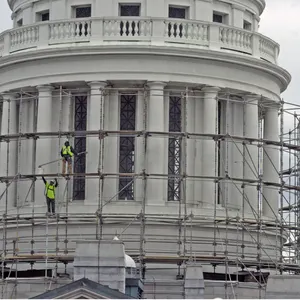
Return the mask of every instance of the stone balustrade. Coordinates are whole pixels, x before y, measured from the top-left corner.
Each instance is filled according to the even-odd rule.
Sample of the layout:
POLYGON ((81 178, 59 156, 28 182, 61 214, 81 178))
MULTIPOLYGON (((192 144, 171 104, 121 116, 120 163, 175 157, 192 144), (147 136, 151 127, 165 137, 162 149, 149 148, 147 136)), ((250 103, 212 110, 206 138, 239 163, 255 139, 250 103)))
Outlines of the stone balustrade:
POLYGON ((89 44, 94 45, 100 45, 119 44, 125 42, 138 44, 155 45, 170 47, 174 46, 179 47, 206 49, 229 52, 238 54, 252 56, 276 64, 279 52, 279 45, 270 39, 258 33, 224 25, 217 23, 201 22, 192 20, 186 20, 155 18, 125 17, 114 17, 110 18, 97 18, 75 19, 35 23, 34 25, 24 26, 3 32, 0 36, 0 56, 6 56, 22 50, 53 48, 61 44, 81 46, 89 44))

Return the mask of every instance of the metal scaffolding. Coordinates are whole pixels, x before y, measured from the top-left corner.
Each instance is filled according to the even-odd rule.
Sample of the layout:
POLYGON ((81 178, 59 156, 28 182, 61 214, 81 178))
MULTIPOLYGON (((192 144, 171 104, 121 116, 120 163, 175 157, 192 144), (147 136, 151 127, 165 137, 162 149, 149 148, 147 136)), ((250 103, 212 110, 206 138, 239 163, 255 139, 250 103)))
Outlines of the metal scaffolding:
POLYGON ((147 280, 147 267, 153 263, 170 264, 177 268, 177 280, 184 278, 184 263, 191 259, 224 271, 224 298, 236 297, 236 284, 240 273, 246 272, 258 286, 257 298, 264 298, 267 283, 265 272, 299 274, 300 270, 300 178, 299 152, 300 148, 300 106, 282 101, 278 104, 280 136, 277 141, 265 139, 263 133, 263 119, 264 109, 273 105, 261 96, 257 96, 257 105, 244 100, 246 93, 222 90, 217 97, 216 128, 215 133, 190 132, 188 124, 190 113, 187 103, 193 99, 202 99, 201 92, 190 87, 165 90, 168 96, 168 130, 158 132, 148 130, 148 113, 149 91, 147 87, 116 88, 108 87, 99 90, 100 111, 99 127, 96 131, 88 128, 88 109, 89 93, 80 89, 67 89, 59 86, 53 94, 59 104, 59 131, 39 132, 37 126, 38 102, 42 100, 36 93, 23 90, 17 91, 18 96, 13 100, 1 102, 0 111, 8 104, 7 132, 0 135, 0 151, 4 147, 7 157, 5 172, 0 178, 1 185, 6 185, 0 197, 3 208, 0 221, 3 238, 3 247, 1 257, 1 298, 18 297, 18 274, 23 271, 23 265, 45 264, 41 283, 49 285, 57 280, 59 271, 74 260, 74 240, 79 238, 112 239, 114 234, 104 230, 109 225, 118 228, 117 234, 125 243, 127 253, 133 257, 139 265, 140 277, 147 280), (36 164, 37 140, 57 139, 60 148, 62 139, 67 138, 72 141, 76 150, 85 153, 74 160, 74 174, 69 175, 69 180, 64 181, 58 149, 57 159, 51 163, 57 164, 55 173, 38 174, 36 164), (213 141, 215 145, 215 176, 189 175, 187 164, 190 148, 190 141, 213 141), (256 105, 260 114, 257 138, 231 134, 229 122, 230 104, 239 102, 242 106, 245 121, 245 106, 256 105), (152 179, 158 179, 166 183, 167 200, 176 203, 179 214, 167 216, 147 210, 147 182, 152 179), (46 179, 56 177, 60 180, 57 202, 57 213, 55 218, 49 218, 36 203, 36 184, 43 174, 46 179), (189 202, 189 182, 214 182, 214 206, 211 215, 195 213, 189 202), (147 169, 147 153, 149 138, 167 139, 167 170, 165 174, 149 173, 147 169), (105 126, 106 115, 105 100, 112 93, 120 93, 120 130, 108 130, 105 126), (278 182, 268 182, 263 179, 262 169, 263 157, 270 158, 265 150, 267 146, 276 148, 280 154, 280 166, 274 166, 278 175, 278 182), (79 213, 72 210, 74 203, 85 199, 86 184, 91 180, 98 180, 96 211, 79 213), (235 177, 230 175, 229 154, 231 146, 243 157, 242 165, 253 171, 255 178, 235 177), (119 169, 115 172, 105 172, 105 141, 110 138, 117 138, 119 169), (273 211, 272 219, 263 217, 262 202, 269 204, 262 191, 263 186, 278 190, 279 211, 273 211), (109 213, 104 208, 116 200, 137 201, 140 205, 138 213, 109 213), (93 158, 97 168, 97 172, 87 172, 86 163, 89 158, 86 149, 88 139, 99 139, 99 157, 93 158), (30 174, 22 174, 21 169, 23 146, 30 143, 32 165, 30 174), (229 186, 234 186, 242 201, 241 208, 234 217, 230 205, 229 186), (24 129, 24 117, 23 104, 27 101, 33 101, 33 125, 24 129), (146 231, 154 224, 161 226, 173 226, 177 228, 177 234, 166 236, 163 232, 152 234, 146 231), (118 181, 118 192, 108 197, 104 196, 105 184, 111 180, 118 181), (69 121, 68 130, 62 129, 65 96, 71 99, 68 107, 69 121), (253 204, 248 198, 245 187, 257 187, 257 203, 253 204), (197 237, 197 230, 211 226, 214 230, 211 237, 197 237), (16 173, 11 172, 11 149, 16 146, 16 173), (18 116, 16 121, 11 116, 11 101, 18 101, 18 116), (94 232, 80 232, 80 228, 88 225, 95 228, 94 232), (7 281, 14 279, 14 287, 12 291, 7 290, 7 281), (257 166, 251 154, 251 147, 256 147, 257 166), (136 126, 137 114, 142 111, 141 126, 136 126), (10 132, 11 122, 18 122, 17 131, 10 132), (19 234, 27 226, 31 233, 24 237, 19 234), (136 186, 140 186, 141 198, 135 199, 136 186), (250 207, 253 215, 250 219, 245 212, 245 207, 250 207), (13 206, 8 201, 15 190, 15 202, 13 206), (26 183, 28 188, 26 194, 21 195, 21 188, 26 183), (171 245, 165 250, 158 247, 161 242, 171 245), (138 155, 141 162, 139 171, 135 168, 138 155), (135 227, 140 230, 126 234, 127 229, 135 227), (46 236, 40 233, 39 227, 45 227, 46 236), (15 228, 15 236, 9 235, 11 228, 15 228), (204 251, 198 252, 199 245, 204 245, 204 251), (71 229, 77 227, 79 231, 76 235, 71 229), (292 124, 292 128, 286 128, 285 122, 292 124), (246 251, 256 249, 252 256, 246 251), (219 215, 220 206, 224 211, 224 215, 219 215), (270 241, 270 232, 276 241, 270 241), (151 255, 150 248, 154 251, 158 255, 151 255), (236 232, 236 238, 232 239, 232 232, 236 232), (138 98, 143 99, 137 105, 138 98))

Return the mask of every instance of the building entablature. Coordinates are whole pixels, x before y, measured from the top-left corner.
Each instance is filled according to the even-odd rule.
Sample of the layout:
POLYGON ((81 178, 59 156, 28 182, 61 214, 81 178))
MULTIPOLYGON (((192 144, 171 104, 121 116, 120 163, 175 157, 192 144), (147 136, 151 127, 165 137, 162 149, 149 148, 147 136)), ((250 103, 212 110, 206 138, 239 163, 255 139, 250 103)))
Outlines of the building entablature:
POLYGON ((7 0, 13 12, 12 16, 14 27, 33 24, 37 22, 51 20, 51 21, 68 19, 82 17, 100 17, 109 16, 116 17, 121 16, 163 18, 175 18, 219 23, 240 28, 251 31, 258 31, 259 17, 264 10, 265 4, 265 0, 198 0, 191 2, 187 0, 176 1, 162 0, 148 1, 150 0, 135 0, 130 2, 123 0, 116 1, 100 0, 96 1, 88 0, 77 1, 79 0, 66 1, 62 0, 53 1, 47 0, 34 1, 30 0, 7 0))

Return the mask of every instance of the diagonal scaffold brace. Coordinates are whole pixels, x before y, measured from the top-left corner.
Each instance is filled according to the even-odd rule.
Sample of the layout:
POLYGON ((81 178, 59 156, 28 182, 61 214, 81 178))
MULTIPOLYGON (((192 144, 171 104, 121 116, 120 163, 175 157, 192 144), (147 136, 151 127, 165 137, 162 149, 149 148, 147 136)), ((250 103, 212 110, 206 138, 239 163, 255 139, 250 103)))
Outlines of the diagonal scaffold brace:
MULTIPOLYGON (((12 179, 10 182, 8 182, 6 187, 2 194, 0 196, 0 201, 8 189, 9 187, 15 180, 20 174, 18 172, 12 179)), ((2 180, 1 182, 3 182, 2 180)))

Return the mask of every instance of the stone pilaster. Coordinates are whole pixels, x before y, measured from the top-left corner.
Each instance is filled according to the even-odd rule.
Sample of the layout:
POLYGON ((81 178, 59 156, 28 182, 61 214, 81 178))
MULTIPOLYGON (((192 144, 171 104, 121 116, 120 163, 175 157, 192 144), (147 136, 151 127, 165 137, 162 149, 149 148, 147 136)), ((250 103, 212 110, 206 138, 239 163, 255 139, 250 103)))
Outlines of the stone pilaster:
MULTIPOLYGON (((279 183, 279 177, 278 173, 279 167, 279 151, 277 147, 273 145, 264 145, 263 164, 263 181, 268 182, 275 183, 279 183)), ((265 110, 264 125, 264 139, 271 141, 279 141, 279 134, 278 111, 278 107, 270 107, 265 110)), ((263 215, 274 219, 278 216, 278 204, 279 198, 278 189, 273 186, 266 186, 266 184, 263 188, 263 215)))
MULTIPOLYGON (((38 103, 37 126, 37 133, 42 132, 52 132, 52 93, 54 88, 50 85, 43 85, 41 86, 37 86, 38 94, 38 103)), ((54 139, 48 136, 43 136, 37 140, 37 144, 36 145, 37 149, 36 156, 36 169, 40 165, 52 161, 52 152, 51 154, 52 146, 52 140, 54 139)), ((46 206, 44 191, 44 184, 41 178, 40 180, 36 181, 35 188, 35 204, 38 205, 46 206)), ((54 166, 50 164, 42 167, 45 174, 51 174, 54 166)), ((38 173, 38 169, 34 172, 38 173)))
MULTIPOLYGON (((13 134, 17 133, 17 95, 12 93, 7 93, 2 95, 3 101, 3 108, 1 130, 1 135, 6 135, 13 134)), ((17 172, 17 140, 15 139, 8 142, 1 142, 1 147, 0 168, 1 176, 15 176, 17 172)), ((0 205, 4 207, 5 210, 6 206, 8 210, 15 206, 16 202, 16 184, 12 183, 8 188, 1 200, 1 204, 0 205)), ((1 183, 1 190, 0 188, 1 195, 6 188, 6 183, 1 183)))
MULTIPOLYGON (((90 90, 90 96, 88 100, 88 104, 87 109, 88 113, 87 126, 87 130, 104 130, 104 124, 103 120, 104 116, 104 96, 105 98, 104 89, 107 83, 103 82, 89 82, 90 90)), ((94 173, 98 172, 99 160, 99 156, 101 150, 100 147, 100 142, 98 136, 93 136, 87 137, 87 144, 86 165, 86 173, 94 173)), ((99 185, 99 178, 91 178, 86 181, 86 202, 98 203, 99 185)))
MULTIPOLYGON (((150 89, 150 95, 148 105, 148 131, 153 132, 164 132, 164 88, 167 84, 163 82, 147 82, 150 89)), ((164 157, 165 146, 164 140, 161 136, 157 135, 152 135, 147 138, 147 168, 146 172, 150 174, 155 174, 160 175, 164 174, 165 166, 164 168, 165 162, 164 157)), ((146 198, 148 202, 148 205, 163 205, 166 198, 164 185, 167 182, 161 178, 153 179, 154 175, 147 178, 147 191, 146 198)))
MULTIPOLYGON (((203 134, 216 134, 217 126, 217 96, 220 89, 217 87, 206 87, 201 90, 204 92, 203 107, 203 134)), ((207 137, 209 138, 204 139, 202 145, 203 145, 202 152, 203 150, 202 173, 203 176, 212 177, 216 176, 216 168, 217 164, 216 157, 216 145, 214 139, 211 137, 207 137)), ((202 195, 202 200, 203 205, 213 206, 215 202, 215 185, 214 180, 208 179, 203 182, 202 195)))

